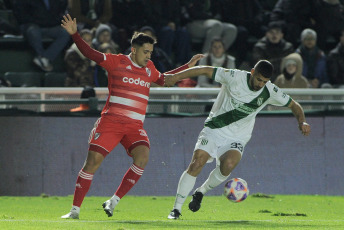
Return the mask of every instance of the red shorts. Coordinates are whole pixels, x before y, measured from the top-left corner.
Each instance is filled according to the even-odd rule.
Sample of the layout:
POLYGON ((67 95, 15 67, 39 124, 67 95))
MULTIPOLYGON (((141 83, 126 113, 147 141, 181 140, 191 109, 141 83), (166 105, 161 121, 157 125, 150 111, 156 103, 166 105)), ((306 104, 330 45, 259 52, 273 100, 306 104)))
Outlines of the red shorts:
POLYGON ((89 142, 89 151, 93 151, 101 153, 105 158, 120 142, 127 152, 130 157, 130 153, 134 148, 138 146, 143 145, 150 147, 150 143, 146 132, 143 128, 143 124, 137 122, 119 121, 115 121, 105 116, 103 116, 96 121, 94 127, 90 133, 89 142))

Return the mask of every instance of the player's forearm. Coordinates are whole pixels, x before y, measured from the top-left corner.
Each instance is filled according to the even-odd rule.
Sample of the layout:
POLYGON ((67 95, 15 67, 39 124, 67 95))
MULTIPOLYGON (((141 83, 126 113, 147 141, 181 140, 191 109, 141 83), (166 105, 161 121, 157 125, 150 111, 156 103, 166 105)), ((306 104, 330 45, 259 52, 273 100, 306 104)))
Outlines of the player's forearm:
POLYGON ((294 101, 293 100, 293 105, 291 107, 292 112, 297 120, 299 125, 306 121, 305 115, 303 110, 301 106, 298 102, 294 101))
POLYGON ((204 75, 209 78, 212 78, 214 67, 208 66, 196 66, 180 72, 174 75, 174 76, 177 82, 183 79, 189 78, 196 77, 200 75, 204 75))

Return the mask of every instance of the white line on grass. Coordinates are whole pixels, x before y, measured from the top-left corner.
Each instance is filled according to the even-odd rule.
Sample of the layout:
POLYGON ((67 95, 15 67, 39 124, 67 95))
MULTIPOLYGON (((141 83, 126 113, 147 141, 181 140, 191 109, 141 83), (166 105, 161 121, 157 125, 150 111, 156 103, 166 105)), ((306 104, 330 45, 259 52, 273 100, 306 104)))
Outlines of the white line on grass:
POLYGON ((160 222, 164 222, 168 223, 176 221, 177 222, 206 222, 210 223, 214 222, 214 223, 223 222, 227 223, 230 222, 236 223, 245 222, 274 222, 278 221, 289 222, 315 222, 313 221, 320 222, 344 222, 344 220, 305 220, 291 219, 285 220, 287 219, 281 220, 228 220, 176 220, 144 220, 140 221, 136 220, 130 221, 132 220, 93 220, 71 220, 73 219, 67 220, 48 220, 16 219, 0 219, 0 222, 35 222, 56 223, 78 223, 82 222, 91 223, 143 223, 160 222))

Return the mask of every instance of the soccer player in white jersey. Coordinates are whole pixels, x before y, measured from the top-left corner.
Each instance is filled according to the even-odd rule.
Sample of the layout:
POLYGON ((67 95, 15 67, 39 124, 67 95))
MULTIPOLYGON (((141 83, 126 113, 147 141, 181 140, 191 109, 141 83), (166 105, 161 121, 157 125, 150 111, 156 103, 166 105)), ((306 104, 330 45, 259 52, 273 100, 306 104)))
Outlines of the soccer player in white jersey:
POLYGON ((250 140, 253 129, 256 116, 266 105, 286 106, 290 108, 297 120, 299 128, 303 135, 307 136, 310 132, 310 126, 306 122, 305 116, 302 107, 288 95, 284 93, 276 86, 270 82, 273 71, 273 66, 269 61, 261 60, 254 67, 250 72, 233 69, 227 69, 219 67, 203 66, 194 67, 176 74, 170 75, 165 75, 165 86, 172 86, 178 81, 182 79, 201 75, 205 75, 222 84, 220 91, 209 115, 205 121, 205 125, 203 129, 200 133, 196 144, 191 162, 186 171, 181 175, 177 190, 174 206, 168 217, 170 219, 178 219, 181 214, 182 205, 193 188, 197 177, 206 163, 211 162, 216 158, 216 167, 209 175, 208 179, 199 188, 195 189, 189 204, 189 209, 194 212, 198 211, 201 206, 201 202, 204 194, 224 182, 240 161, 246 144, 250 140))

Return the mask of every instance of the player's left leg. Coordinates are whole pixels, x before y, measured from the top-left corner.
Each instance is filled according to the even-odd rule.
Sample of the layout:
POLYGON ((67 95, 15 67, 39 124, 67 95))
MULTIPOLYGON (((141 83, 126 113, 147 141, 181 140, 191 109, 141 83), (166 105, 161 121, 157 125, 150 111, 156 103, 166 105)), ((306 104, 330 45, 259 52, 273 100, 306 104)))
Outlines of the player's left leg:
POLYGON ((144 171, 144 168, 148 162, 149 156, 149 149, 146 145, 141 145, 136 147, 132 150, 131 154, 133 158, 133 163, 128 170, 124 176, 120 185, 115 193, 112 197, 112 198, 104 202, 103 205, 104 210, 108 216, 109 217, 113 216, 113 211, 115 207, 119 202, 122 197, 136 184, 142 175, 144 171))

